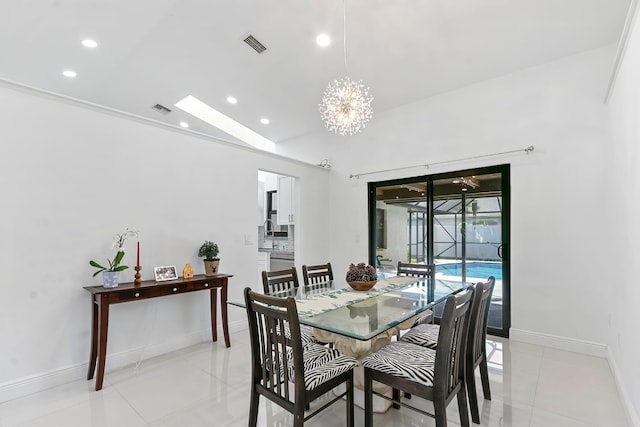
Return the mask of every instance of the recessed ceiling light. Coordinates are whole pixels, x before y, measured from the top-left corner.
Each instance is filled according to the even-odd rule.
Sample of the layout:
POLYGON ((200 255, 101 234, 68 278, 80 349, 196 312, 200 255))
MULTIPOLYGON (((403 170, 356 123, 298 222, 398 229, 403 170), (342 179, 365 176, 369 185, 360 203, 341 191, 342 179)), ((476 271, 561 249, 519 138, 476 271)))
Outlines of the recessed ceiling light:
POLYGON ((229 102, 231 104, 236 104, 238 102, 236 98, 231 96, 230 96, 228 97, 227 98, 227 102, 229 102))
POLYGON ((189 124, 186 122, 182 121, 178 124, 182 127, 185 128, 189 128, 189 124))
POLYGON ((95 41, 90 39, 86 39, 81 41, 82 45, 88 48, 96 48, 98 45, 99 44, 95 41))
POLYGON ((321 34, 316 37, 316 42, 319 46, 324 47, 326 47, 330 45, 331 41, 330 37, 328 35, 324 34, 321 34))
POLYGON ((70 70, 66 70, 62 73, 65 77, 72 78, 73 78, 77 76, 77 73, 74 71, 70 70))
POLYGON ((267 125, 271 122, 270 121, 268 118, 261 118, 260 121, 262 124, 267 125))

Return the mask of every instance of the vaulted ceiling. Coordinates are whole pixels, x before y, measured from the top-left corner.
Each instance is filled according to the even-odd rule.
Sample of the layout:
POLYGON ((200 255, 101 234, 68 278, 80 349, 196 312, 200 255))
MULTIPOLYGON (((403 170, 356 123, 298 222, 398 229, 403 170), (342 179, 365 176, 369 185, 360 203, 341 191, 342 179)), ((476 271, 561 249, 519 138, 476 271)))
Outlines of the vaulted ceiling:
MULTIPOLYGON (((190 94, 276 143, 323 129, 317 108, 328 82, 345 76, 343 36, 344 9, 342 0, 23 0, 1 2, 0 11, 0 79, 75 98, 178 126, 179 121, 189 122, 190 130, 233 141, 232 137, 174 107, 176 102, 190 94), (243 41, 251 34, 268 49, 260 55, 243 41), (333 42, 326 48, 319 47, 314 40, 319 33, 329 34, 333 42), (94 50, 82 47, 81 40, 91 38, 100 44, 94 50), (173 111, 165 115, 151 108, 159 102, 173 111), (66 78, 61 73, 69 68, 78 73, 76 78, 66 78), (239 99, 235 106, 226 102, 228 95, 239 99), (259 123, 262 116, 270 119, 269 126, 259 123)), ((372 89, 374 115, 434 95, 618 41, 630 0, 348 0, 346 10, 347 74, 357 80, 361 79, 372 89)))

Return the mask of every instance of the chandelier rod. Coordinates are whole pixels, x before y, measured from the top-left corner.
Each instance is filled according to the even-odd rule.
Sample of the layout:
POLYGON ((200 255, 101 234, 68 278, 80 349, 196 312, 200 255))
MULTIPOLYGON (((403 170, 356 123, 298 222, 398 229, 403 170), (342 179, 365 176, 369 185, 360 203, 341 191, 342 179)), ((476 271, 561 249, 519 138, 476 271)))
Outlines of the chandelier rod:
POLYGON ((343 48, 344 58, 345 70, 345 74, 348 75, 347 58, 347 46, 346 37, 347 29, 346 31, 347 19, 347 11, 346 0, 343 0, 343 48))
POLYGON ((534 150, 534 145, 527 146, 529 147, 521 149, 507 151, 496 153, 480 155, 450 160, 435 162, 428 164, 419 165, 394 168, 383 170, 374 171, 361 173, 357 174, 350 174, 348 178, 354 178, 358 179, 362 176, 402 170, 408 169, 419 168, 428 168, 432 166, 459 162, 468 160, 472 160, 503 155, 521 152, 528 154, 534 150))

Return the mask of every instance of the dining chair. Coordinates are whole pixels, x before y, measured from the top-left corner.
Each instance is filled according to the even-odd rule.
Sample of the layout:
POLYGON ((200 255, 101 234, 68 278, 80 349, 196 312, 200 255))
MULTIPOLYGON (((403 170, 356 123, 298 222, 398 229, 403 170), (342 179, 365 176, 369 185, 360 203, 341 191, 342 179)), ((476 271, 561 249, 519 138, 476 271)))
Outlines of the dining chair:
POLYGON ((408 263, 404 263, 399 261, 397 267, 397 273, 398 275, 418 277, 424 278, 425 277, 434 277, 435 268, 435 264, 426 264, 408 263))
MULTIPOLYGON (((466 354, 466 383, 472 420, 475 424, 480 424, 480 419, 475 380, 475 369, 479 366, 484 399, 491 400, 486 351, 486 332, 489 307, 496 279, 491 275, 486 282, 481 282, 474 285, 475 291, 472 303, 469 333, 466 354)), ((401 341, 410 343, 437 350, 439 335, 442 329, 438 325, 424 324, 415 327, 401 337, 401 341)))
MULTIPOLYGON (((262 271, 263 289, 265 294, 271 294, 275 292, 287 290, 299 287, 297 271, 294 266, 289 269, 274 271, 262 271)), ((318 342, 311 327, 306 325, 300 325, 303 343, 316 343, 318 342)), ((286 335, 290 334, 289 330, 285 330, 286 335)))
MULTIPOLYGON (((433 278, 435 275, 435 264, 427 264, 405 263, 399 261, 397 265, 397 276, 407 276, 421 278, 433 278)), ((429 323, 433 323, 434 318, 434 314, 432 310, 426 310, 420 314, 418 318, 415 321, 413 327, 420 324, 429 323)), ((397 336, 398 341, 401 337, 401 331, 398 331, 397 336)))
POLYGON ((316 284, 325 283, 333 280, 333 274, 332 270, 331 263, 316 265, 303 265, 303 277, 305 286, 316 284))
POLYGON ((265 397, 294 415, 293 426, 302 427, 306 421, 333 403, 346 397, 346 425, 352 427, 354 423, 353 392, 353 369, 359 362, 353 357, 342 354, 336 350, 317 344, 302 344, 300 327, 296 303, 294 297, 280 298, 255 292, 248 287, 243 290, 249 326, 252 359, 251 366, 251 386, 249 426, 256 426, 259 406, 260 396, 265 397), (313 401, 341 384, 346 384, 346 390, 325 403, 319 408, 305 416, 305 409, 313 401), (283 330, 290 330, 290 335, 284 335, 283 330))
POLYGON ((299 286, 297 271, 295 267, 290 267, 292 268, 282 270, 272 271, 263 271, 262 276, 264 292, 266 294, 271 294, 275 292, 296 288, 299 286))
POLYGON ((450 296, 446 301, 440 326, 437 350, 402 341, 390 343, 363 359, 365 396, 365 427, 373 427, 373 394, 392 401, 394 409, 403 406, 436 419, 436 427, 446 427, 447 423, 446 408, 453 398, 457 397, 460 420, 463 427, 469 427, 469 421, 465 385, 464 368, 465 358, 459 356, 465 354, 472 296, 474 292, 472 287, 450 296), (419 408, 400 402, 400 390, 433 402, 434 415, 419 408), (373 389, 373 381, 385 384, 393 388, 393 397, 389 398, 373 389))

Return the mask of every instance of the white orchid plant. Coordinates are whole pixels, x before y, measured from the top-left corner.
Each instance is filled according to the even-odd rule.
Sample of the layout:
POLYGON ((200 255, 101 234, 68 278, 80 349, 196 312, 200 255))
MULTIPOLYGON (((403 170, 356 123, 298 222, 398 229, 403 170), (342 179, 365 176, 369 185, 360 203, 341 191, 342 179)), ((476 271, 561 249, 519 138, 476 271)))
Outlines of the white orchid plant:
POLYGON ((112 260, 108 259, 109 266, 107 267, 103 266, 92 260, 88 263, 92 266, 98 269, 93 275, 93 277, 104 271, 113 272, 122 271, 130 267, 124 265, 120 265, 125 254, 124 245, 128 237, 138 237, 140 233, 136 230, 130 230, 127 228, 123 234, 117 234, 114 238, 113 247, 116 251, 116 254, 112 260))

